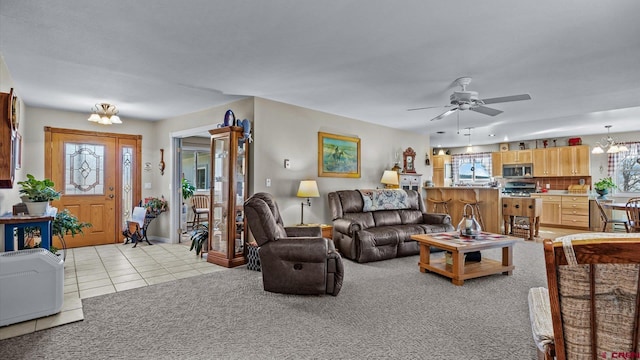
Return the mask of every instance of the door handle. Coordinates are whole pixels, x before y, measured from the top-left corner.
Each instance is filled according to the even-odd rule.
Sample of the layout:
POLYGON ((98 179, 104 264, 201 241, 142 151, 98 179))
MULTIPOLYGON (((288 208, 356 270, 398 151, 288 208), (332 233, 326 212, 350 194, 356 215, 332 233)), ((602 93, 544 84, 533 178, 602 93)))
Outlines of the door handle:
POLYGON ((114 194, 109 194, 109 198, 112 199, 114 198, 114 194))

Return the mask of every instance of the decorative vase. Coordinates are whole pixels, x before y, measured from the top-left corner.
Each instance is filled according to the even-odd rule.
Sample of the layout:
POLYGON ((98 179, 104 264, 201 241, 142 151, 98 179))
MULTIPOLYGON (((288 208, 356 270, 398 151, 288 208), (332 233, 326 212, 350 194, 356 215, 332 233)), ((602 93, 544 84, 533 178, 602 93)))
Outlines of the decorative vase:
POLYGON ((46 201, 40 202, 24 201, 30 216, 42 216, 46 213, 48 206, 49 203, 46 201))
POLYGON ((463 215, 461 220, 458 225, 457 230, 462 237, 469 237, 474 238, 478 236, 482 231, 481 227, 479 223, 475 218, 474 209, 470 204, 465 204, 463 211, 463 215), (471 210, 468 213, 467 209, 471 210))

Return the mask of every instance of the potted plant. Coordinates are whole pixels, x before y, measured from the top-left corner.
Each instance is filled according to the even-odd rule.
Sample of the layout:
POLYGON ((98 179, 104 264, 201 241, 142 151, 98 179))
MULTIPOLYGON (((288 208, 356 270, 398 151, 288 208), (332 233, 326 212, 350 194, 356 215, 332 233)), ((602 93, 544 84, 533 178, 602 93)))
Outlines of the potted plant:
POLYGON ((168 203, 164 198, 164 196, 161 196, 161 198, 152 197, 148 198, 145 199, 145 203, 143 206, 148 209, 148 211, 156 216, 168 210, 168 203))
POLYGON ((616 185, 613 181, 611 177, 607 177, 600 180, 594 184, 594 188, 599 195, 601 195, 598 197, 602 199, 609 193, 609 189, 613 189, 618 187, 616 185))
POLYGON ((207 246, 209 234, 208 227, 206 224, 199 224, 191 231, 191 241, 192 241, 191 245, 190 250, 196 250, 196 255, 200 255, 201 251, 203 253, 207 251, 207 246))
POLYGON ((182 204, 180 223, 181 223, 181 227, 186 233, 187 225, 187 217, 188 207, 186 201, 194 195, 196 190, 195 186, 189 182, 186 178, 183 178, 181 185, 183 201, 182 204))
POLYGON ((19 191, 28 210, 30 215, 35 216, 42 216, 46 211, 49 201, 50 201, 60 198, 60 192, 56 191, 54 187, 54 183, 49 179, 39 180, 35 178, 32 174, 27 174, 27 180, 17 182, 22 187, 19 191))
MULTIPOLYGON (((90 223, 80 222, 74 215, 70 213, 68 209, 64 209, 62 212, 58 212, 52 222, 52 235, 57 236, 60 240, 62 244, 62 248, 64 249, 64 258, 66 258, 66 244, 64 238, 65 234, 69 234, 73 237, 77 234, 82 234, 84 228, 90 227, 93 225, 90 223)), ((55 251, 53 251, 54 247, 52 245, 52 252, 55 253, 55 251)))

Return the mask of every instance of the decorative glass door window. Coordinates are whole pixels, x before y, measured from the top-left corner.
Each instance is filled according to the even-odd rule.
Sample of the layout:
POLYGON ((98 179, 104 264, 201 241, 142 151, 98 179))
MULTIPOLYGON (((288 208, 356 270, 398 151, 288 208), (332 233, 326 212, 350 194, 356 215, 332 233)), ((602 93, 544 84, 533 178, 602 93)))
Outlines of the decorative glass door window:
POLYGON ((104 184, 104 167, 105 147, 102 145, 70 143, 65 143, 65 178, 64 195, 104 195, 105 191, 104 184))

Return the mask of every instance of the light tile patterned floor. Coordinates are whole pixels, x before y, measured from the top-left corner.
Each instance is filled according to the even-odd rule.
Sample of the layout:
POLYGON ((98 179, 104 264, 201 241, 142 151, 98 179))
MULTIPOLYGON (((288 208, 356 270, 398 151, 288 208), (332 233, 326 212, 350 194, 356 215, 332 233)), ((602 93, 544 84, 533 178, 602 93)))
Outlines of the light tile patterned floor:
POLYGON ((135 249, 130 245, 117 244, 68 249, 64 270, 64 302, 62 311, 57 314, 0 328, 0 340, 84 319, 81 299, 92 297, 199 275, 229 269, 206 262, 206 259, 195 255, 186 244, 168 244, 158 243, 151 246, 141 243, 135 249))

